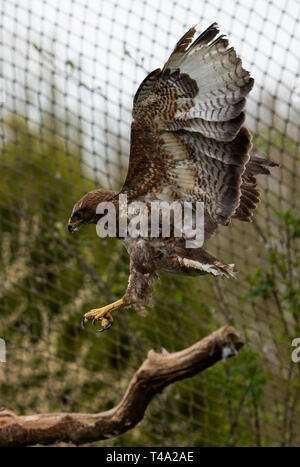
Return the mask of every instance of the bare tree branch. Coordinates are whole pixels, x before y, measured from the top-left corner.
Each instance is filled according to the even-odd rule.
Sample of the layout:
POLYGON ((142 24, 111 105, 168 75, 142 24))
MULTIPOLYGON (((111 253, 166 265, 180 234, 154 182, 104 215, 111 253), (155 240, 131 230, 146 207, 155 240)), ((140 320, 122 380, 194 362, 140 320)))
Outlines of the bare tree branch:
POLYGON ((119 405, 108 411, 96 414, 74 413, 59 413, 18 416, 5 408, 0 411, 0 446, 20 446, 40 444, 52 444, 56 442, 66 442, 70 441, 77 445, 94 441, 115 437, 131 429, 143 418, 145 411, 155 394, 159 393, 167 386, 179 380, 193 376, 211 366, 223 358, 234 356, 243 345, 243 341, 239 333, 233 327, 225 326, 190 347, 178 352, 170 353, 163 349, 158 352, 150 350, 146 359, 133 377, 124 396, 119 405))

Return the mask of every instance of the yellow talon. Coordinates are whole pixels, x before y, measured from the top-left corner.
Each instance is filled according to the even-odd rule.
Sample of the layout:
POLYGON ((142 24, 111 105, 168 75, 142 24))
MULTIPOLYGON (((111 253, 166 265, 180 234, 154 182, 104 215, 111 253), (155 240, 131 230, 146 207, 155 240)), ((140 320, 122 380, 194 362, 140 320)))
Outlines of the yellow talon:
POLYGON ((101 321, 102 328, 99 332, 109 329, 113 323, 113 319, 111 315, 112 312, 117 310, 121 308, 126 305, 123 299, 120 299, 115 302, 104 307, 92 310, 88 312, 84 315, 82 320, 83 324, 92 319, 92 325, 94 325, 95 321, 101 321))

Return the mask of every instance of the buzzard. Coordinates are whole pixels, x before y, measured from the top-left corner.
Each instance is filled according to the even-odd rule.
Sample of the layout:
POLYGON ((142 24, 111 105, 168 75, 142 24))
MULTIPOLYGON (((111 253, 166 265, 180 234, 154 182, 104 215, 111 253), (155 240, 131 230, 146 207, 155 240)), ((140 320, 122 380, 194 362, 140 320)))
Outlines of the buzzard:
MULTIPOLYGON (((208 240, 219 225, 227 226, 232 219, 249 222, 260 198, 256 183, 256 174, 270 174, 268 167, 277 165, 271 161, 249 154, 251 149, 251 137, 249 131, 244 127, 246 98, 255 83, 224 35, 220 35, 218 25, 214 23, 194 40, 196 29, 192 28, 180 39, 168 60, 162 69, 157 69, 148 75, 141 84, 134 97, 129 166, 125 182, 120 192, 99 189, 89 192, 75 204, 68 223, 69 231, 73 232, 86 223, 97 223, 101 217, 97 209, 99 203, 109 201, 114 204, 118 216, 120 210, 119 195, 127 195, 128 202, 141 201, 147 204, 158 199, 168 202, 191 203, 202 202, 204 207, 204 241, 208 240)), ((130 256, 130 274, 127 288, 122 298, 113 303, 98 309, 91 310, 83 316, 83 322, 100 320, 102 332, 113 324, 112 312, 128 305, 140 307, 151 304, 153 287, 158 271, 162 270, 190 275, 200 274, 221 275, 228 277, 234 276, 233 265, 225 264, 201 247, 188 247, 184 237, 175 237, 171 232, 171 236, 143 236, 123 238, 118 230, 116 236, 124 242, 130 256)))

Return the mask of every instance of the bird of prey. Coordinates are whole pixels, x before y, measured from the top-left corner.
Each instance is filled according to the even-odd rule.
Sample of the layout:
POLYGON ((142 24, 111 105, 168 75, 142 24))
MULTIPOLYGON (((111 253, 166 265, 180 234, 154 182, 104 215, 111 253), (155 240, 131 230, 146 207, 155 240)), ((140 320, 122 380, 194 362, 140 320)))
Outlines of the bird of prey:
MULTIPOLYGON (((245 119, 244 111, 246 99, 254 84, 254 80, 244 68, 240 59, 224 35, 220 35, 218 25, 214 23, 194 40, 196 29, 192 28, 181 38, 163 68, 155 70, 144 79, 134 96, 129 167, 125 182, 120 192, 99 189, 89 192, 75 204, 68 223, 69 231, 77 230, 82 224, 91 223, 96 224, 101 217, 96 211, 99 203, 111 201, 119 213, 119 194, 127 195, 128 202, 140 201, 147 203, 157 200, 197 203, 204 202, 204 241, 208 240, 219 225, 227 226, 232 219, 249 222, 259 200, 259 193, 256 183, 256 174, 270 174, 268 167, 278 165, 270 161, 250 154, 252 145, 249 131, 243 126, 245 119)), ((117 232, 116 236, 124 242, 130 256, 130 274, 126 291, 122 298, 111 304, 88 312, 83 317, 83 322, 100 320, 101 331, 109 328, 113 322, 112 312, 128 305, 142 306, 151 304, 153 285, 160 270, 182 273, 189 275, 202 274, 234 276, 233 265, 225 264, 201 247, 188 247, 184 237, 171 236, 124 238, 117 232)))

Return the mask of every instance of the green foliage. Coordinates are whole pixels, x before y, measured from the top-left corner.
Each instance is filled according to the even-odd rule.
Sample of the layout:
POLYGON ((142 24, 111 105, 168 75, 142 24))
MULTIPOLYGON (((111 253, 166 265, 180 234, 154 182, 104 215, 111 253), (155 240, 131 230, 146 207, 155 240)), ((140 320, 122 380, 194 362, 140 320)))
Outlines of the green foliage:
POLYGON ((247 280, 252 287, 252 288, 248 293, 241 297, 241 301, 245 301, 248 298, 257 296, 262 295, 264 299, 268 298, 270 295, 270 291, 273 290, 274 285, 272 280, 272 276, 262 270, 262 267, 258 267, 256 270, 254 275, 247 277, 247 280))
POLYGON ((296 332, 300 331, 299 325, 300 313, 300 255, 297 251, 295 243, 300 235, 300 217, 297 212, 290 210, 283 212, 277 212, 276 215, 281 219, 282 225, 282 241, 280 244, 268 245, 268 253, 266 266, 257 268, 254 274, 247 276, 247 280, 251 287, 250 291, 241 298, 242 302, 251 297, 261 296, 265 301, 274 298, 281 314, 285 309, 293 314, 297 324, 296 332))
POLYGON ((288 211, 282 212, 279 211, 276 213, 282 220, 286 229, 288 236, 292 238, 292 239, 299 238, 300 236, 300 217, 296 211, 289 209, 288 211))
MULTIPOLYGON (((299 238, 300 224, 300 217, 298 213, 289 209, 283 212, 278 211, 276 214, 281 221, 281 243, 267 243, 268 254, 266 263, 263 267, 259 267, 253 275, 246 278, 251 287, 250 291, 242 297, 242 301, 252 298, 262 298, 267 308, 275 307, 281 326, 277 336, 277 341, 281 346, 281 351, 284 356, 283 361, 289 362, 284 390, 284 404, 278 403, 276 410, 279 415, 279 422, 281 426, 282 440, 281 445, 290 445, 294 435, 295 413, 298 395, 300 391, 299 368, 291 361, 290 348, 293 338, 300 336, 300 256, 297 243, 299 238)), ((274 312, 274 317, 270 316, 270 324, 278 328, 278 323, 274 322, 276 314, 274 312)))

